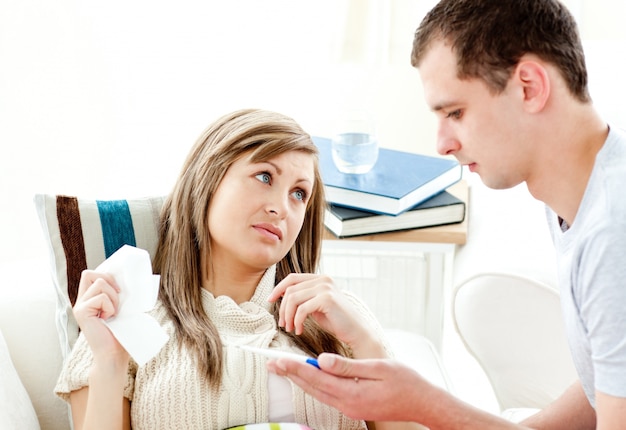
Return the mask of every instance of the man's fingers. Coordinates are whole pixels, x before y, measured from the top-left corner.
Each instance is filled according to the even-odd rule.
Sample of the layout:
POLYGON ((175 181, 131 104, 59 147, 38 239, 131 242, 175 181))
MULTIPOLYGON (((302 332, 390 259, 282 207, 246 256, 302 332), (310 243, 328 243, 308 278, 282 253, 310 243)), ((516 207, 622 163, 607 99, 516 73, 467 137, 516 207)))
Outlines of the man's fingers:
POLYGON ((308 364, 300 363, 293 360, 284 359, 273 360, 268 362, 267 366, 269 370, 279 375, 287 377, 299 386, 306 392, 314 396, 319 399, 325 398, 329 401, 337 401, 332 386, 332 381, 337 377, 331 374, 326 374, 315 367, 308 364))
POLYGON ((318 358, 318 363, 323 370, 334 375, 349 378, 360 377, 361 379, 364 375, 358 373, 358 369, 354 367, 359 364, 354 360, 349 359, 336 354, 326 353, 322 353, 318 358))
POLYGON ((315 379, 316 383, 308 383, 309 379, 301 378, 296 372, 288 376, 293 382, 299 386, 308 394, 316 398, 322 402, 337 407, 342 399, 337 396, 334 391, 329 389, 324 386, 320 379, 315 379))
MULTIPOLYGON (((358 401, 360 391, 367 388, 363 384, 372 382, 364 378, 334 374, 330 368, 320 370, 312 366, 287 359, 270 360, 267 365, 269 370, 279 375, 288 377, 294 383, 303 389, 306 393, 327 404, 340 410, 353 419, 362 419, 357 412, 352 410, 352 403, 358 401)), ((333 360, 342 357, 326 353, 319 357, 325 356, 323 360, 329 364, 336 363, 345 373, 346 369, 342 360, 333 360)))
POLYGON ((387 368, 386 362, 379 359, 355 359, 344 357, 340 355, 329 353, 323 353, 318 356, 317 360, 320 367, 323 371, 338 377, 355 380, 355 382, 364 381, 380 381, 387 368))

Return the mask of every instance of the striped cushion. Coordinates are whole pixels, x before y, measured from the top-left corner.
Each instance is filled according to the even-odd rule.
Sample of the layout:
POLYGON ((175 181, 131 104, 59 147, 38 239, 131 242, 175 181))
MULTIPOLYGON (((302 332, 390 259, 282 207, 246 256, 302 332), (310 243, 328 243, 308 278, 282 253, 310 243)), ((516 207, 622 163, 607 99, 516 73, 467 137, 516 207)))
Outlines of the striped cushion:
POLYGON ((91 200, 68 196, 37 194, 34 199, 37 212, 48 244, 54 284, 57 292, 57 325, 64 357, 68 354, 78 335, 78 328, 71 309, 76 300, 81 272, 85 269, 94 269, 124 244, 135 246, 147 250, 153 259, 158 239, 158 225, 160 212, 165 197, 149 197, 130 200, 91 200))

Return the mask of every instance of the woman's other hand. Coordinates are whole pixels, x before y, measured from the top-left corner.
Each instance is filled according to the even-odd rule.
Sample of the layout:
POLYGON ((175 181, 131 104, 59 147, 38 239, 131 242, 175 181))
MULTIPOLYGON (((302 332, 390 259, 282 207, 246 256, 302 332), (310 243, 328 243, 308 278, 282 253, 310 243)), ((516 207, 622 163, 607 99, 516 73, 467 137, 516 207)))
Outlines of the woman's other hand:
POLYGON ((372 331, 367 322, 358 312, 351 301, 335 285, 332 279, 326 275, 308 274, 291 274, 277 284, 268 299, 271 303, 282 297, 279 313, 279 325, 289 332, 302 333, 305 319, 310 316, 323 328, 332 333, 340 340, 350 346, 355 357, 366 358, 385 357, 386 353, 379 339, 375 339, 372 335, 372 331))

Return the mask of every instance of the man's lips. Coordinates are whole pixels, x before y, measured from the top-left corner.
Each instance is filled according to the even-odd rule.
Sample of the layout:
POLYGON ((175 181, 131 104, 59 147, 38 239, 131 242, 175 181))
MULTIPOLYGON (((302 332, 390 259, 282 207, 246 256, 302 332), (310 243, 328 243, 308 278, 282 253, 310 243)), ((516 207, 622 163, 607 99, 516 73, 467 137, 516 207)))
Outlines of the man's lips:
POLYGON ((465 166, 472 172, 476 169, 477 165, 475 162, 470 162, 458 160, 461 165, 464 166, 465 166))
POLYGON ((261 223, 259 224, 255 224, 253 227, 256 229, 265 231, 278 237, 279 240, 282 240, 282 236, 283 236, 281 229, 271 224, 267 223, 261 223))

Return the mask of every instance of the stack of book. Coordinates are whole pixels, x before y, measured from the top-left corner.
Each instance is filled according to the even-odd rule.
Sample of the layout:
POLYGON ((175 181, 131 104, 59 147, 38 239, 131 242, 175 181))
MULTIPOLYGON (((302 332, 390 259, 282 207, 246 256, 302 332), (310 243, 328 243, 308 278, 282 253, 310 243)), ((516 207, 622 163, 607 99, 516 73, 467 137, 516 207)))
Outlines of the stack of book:
POLYGON ((380 148, 377 162, 372 170, 364 174, 347 174, 339 172, 333 163, 330 139, 321 137, 312 138, 320 150, 320 167, 326 195, 329 204, 326 210, 324 221, 327 229, 338 237, 346 237, 435 226, 463 222, 465 215, 465 202, 445 190, 462 178, 462 167, 454 160, 380 148))

